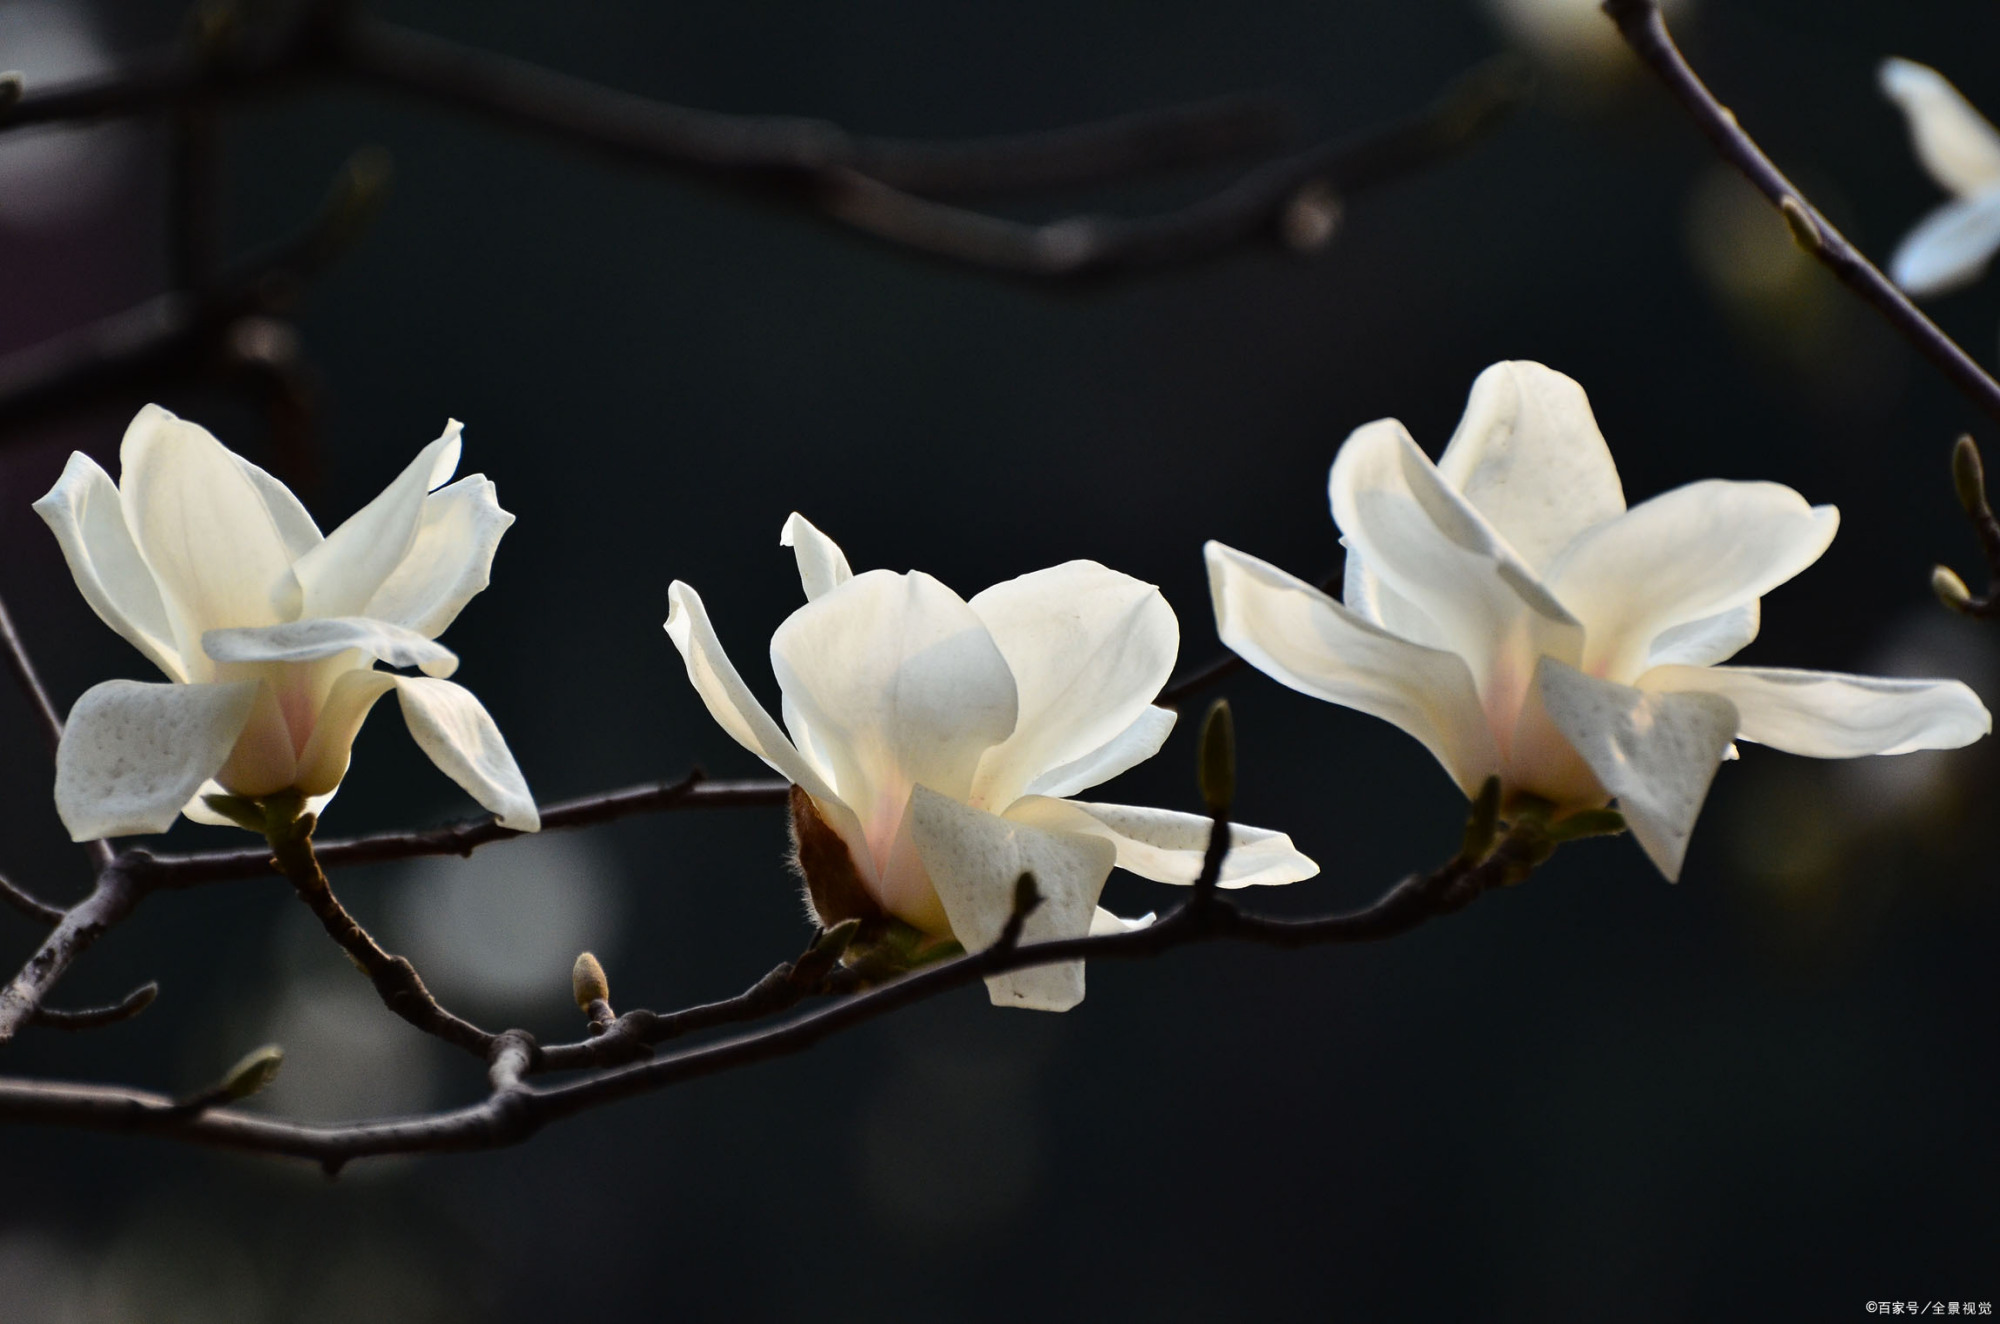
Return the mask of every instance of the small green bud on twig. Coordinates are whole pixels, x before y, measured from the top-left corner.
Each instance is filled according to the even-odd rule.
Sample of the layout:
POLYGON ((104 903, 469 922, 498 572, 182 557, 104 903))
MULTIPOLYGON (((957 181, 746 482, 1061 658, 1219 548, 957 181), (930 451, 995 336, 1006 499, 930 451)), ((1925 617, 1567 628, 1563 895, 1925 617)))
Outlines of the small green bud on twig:
POLYGON ((1972 610, 1973 598, 1969 588, 1958 574, 1946 566, 1938 565, 1933 570, 1931 580, 1932 591, 1943 605, 1952 610, 1963 613, 1972 610))
POLYGON ((572 972, 573 997, 579 1010, 589 1012, 592 1003, 600 1000, 609 1002, 608 978, 602 966, 593 953, 586 951, 576 958, 572 972))
POLYGON ((0 112, 10 108, 21 100, 25 91, 23 76, 19 71, 0 72, 0 112))
POLYGON ((1952 460, 1953 481, 1958 501, 1968 516, 1978 519, 1990 514, 1986 492, 1986 486, 1981 455, 1972 437, 1968 434, 1960 437, 1955 445, 1952 460))
POLYGON ((251 1097, 269 1086, 276 1077, 283 1062, 284 1054, 280 1045, 268 1044, 253 1050, 236 1063, 224 1076, 218 1088, 221 1095, 230 1100, 241 1100, 251 1097))
POLYGON ((1227 700, 1217 700, 1209 709, 1201 730, 1198 772, 1199 788, 1204 803, 1212 816, 1226 815, 1233 803, 1236 786, 1236 755, 1233 716, 1227 700))
POLYGON ((1627 826, 1621 812, 1608 808, 1602 808, 1577 812, 1551 825, 1548 830, 1549 841, 1559 843, 1597 836, 1612 835, 1624 832, 1627 826))
POLYGON ((1816 255, 1823 249, 1825 241, 1817 223, 1803 203, 1793 196, 1786 196, 1780 200, 1780 210, 1795 243, 1802 250, 1810 255, 1816 255))

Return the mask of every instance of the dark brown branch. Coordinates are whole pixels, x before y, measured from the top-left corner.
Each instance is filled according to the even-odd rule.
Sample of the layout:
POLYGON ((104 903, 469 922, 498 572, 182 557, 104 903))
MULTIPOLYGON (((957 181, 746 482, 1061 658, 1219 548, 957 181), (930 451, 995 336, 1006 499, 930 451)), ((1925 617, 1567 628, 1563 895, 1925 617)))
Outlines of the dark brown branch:
POLYGON ((156 982, 150 982, 135 989, 117 1003, 89 1009, 68 1010, 40 1007, 33 1014, 30 1024, 69 1031, 84 1031, 123 1022, 140 1014, 156 1000, 160 989, 156 982))
POLYGON ((1739 170, 1781 212, 1797 242, 1836 275, 1839 280, 1871 306, 1988 416, 2000 422, 2000 385, 1855 248, 1771 161, 1691 68, 1675 44, 1655 0, 1604 0, 1603 7, 1637 55, 1666 85, 1722 157, 1739 170))
POLYGON ((62 908, 42 901, 5 878, 0 876, 0 898, 27 917, 52 928, 61 922, 66 912, 62 908))

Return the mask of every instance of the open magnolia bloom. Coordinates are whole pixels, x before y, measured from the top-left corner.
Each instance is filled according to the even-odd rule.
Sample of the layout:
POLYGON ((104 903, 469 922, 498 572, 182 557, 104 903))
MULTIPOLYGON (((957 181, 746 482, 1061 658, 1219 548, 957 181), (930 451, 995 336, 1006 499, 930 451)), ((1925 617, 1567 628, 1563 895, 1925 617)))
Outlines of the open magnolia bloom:
POLYGON ((70 713, 57 758, 56 801, 62 820, 77 840, 166 830, 182 811, 202 822, 227 822, 202 801, 205 794, 255 800, 290 792, 316 810, 340 785, 360 723, 378 698, 395 689, 412 736, 436 765, 511 828, 532 832, 540 821, 525 782, 494 722, 471 693, 447 680, 458 658, 434 640, 488 582, 492 557, 513 516, 498 507, 493 484, 478 474, 441 487, 458 465, 460 425, 453 421, 381 495, 324 538, 289 489, 194 425, 149 405, 138 413, 122 440, 118 484, 86 455, 74 453, 56 485, 34 507, 54 531, 81 592, 102 620, 146 655, 173 683, 110 680, 85 691, 70 713), (375 669, 377 661, 424 672, 404 677, 375 669))
POLYGON ((1490 366, 1475 382, 1464 418, 1436 466, 1394 419, 1370 423, 1347 438, 1331 470, 1332 513, 1347 548, 1344 604, 1265 562, 1211 541, 1206 550, 1219 634, 1245 660, 1293 689, 1386 719, 1423 742, 1469 796, 1497 774, 1510 812, 1539 799, 1556 819, 1615 799, 1634 835, 1665 876, 1675 878, 1711 778, 1738 738, 1820 758, 1961 747, 1991 730, 1989 713, 1963 683, 1717 666, 1756 636, 1760 596, 1815 562, 1833 538, 1838 515, 1775 483, 1710 480, 1685 485, 1627 510, 1617 472, 1579 385, 1538 363, 1490 366))
MULTIPOLYGON (((1179 647, 1176 617, 1155 588, 1090 561, 1074 561, 996 585, 966 601, 930 575, 877 570, 854 576, 840 548, 796 513, 781 532, 781 544, 794 547, 807 602, 777 629, 769 650, 782 697, 783 730, 753 696, 721 648, 699 595, 682 581, 671 584, 667 628, 706 707, 731 736, 792 782, 794 836, 811 906, 819 923, 899 921, 929 938, 978 950, 994 943, 1012 912, 1017 876, 1032 871, 1043 900, 1024 922, 1024 943, 1134 927, 1096 905, 1113 864, 1157 881, 1187 884, 1198 874, 1210 826, 1205 816, 1065 799, 1153 756, 1171 731, 1176 714, 1151 704, 1169 676, 1179 647)), ((1283 834, 1234 825, 1221 887, 1294 882, 1318 871, 1283 834)), ((987 982, 996 1004, 1064 1011, 1084 998, 1083 964, 1074 962, 996 976, 987 982)))
POLYGON ((1931 177, 1953 197, 1924 218, 1905 238, 1890 261, 1890 276, 1904 290, 1919 296, 1942 293, 1977 280, 2000 245, 2000 132, 1947 80, 1931 67, 1900 58, 1889 58, 1880 67, 1880 87, 1904 112, 1918 157, 1931 177))

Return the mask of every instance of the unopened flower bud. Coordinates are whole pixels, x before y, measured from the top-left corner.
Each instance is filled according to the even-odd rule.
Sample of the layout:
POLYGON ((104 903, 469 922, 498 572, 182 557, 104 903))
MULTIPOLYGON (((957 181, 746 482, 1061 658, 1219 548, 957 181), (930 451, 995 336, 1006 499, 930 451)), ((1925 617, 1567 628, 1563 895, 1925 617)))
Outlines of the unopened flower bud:
POLYGON ((1236 776, 1235 744, 1232 713, 1227 700, 1217 700, 1210 708, 1201 730, 1198 774, 1200 793, 1212 816, 1226 814, 1234 799, 1236 776))
POLYGON ((255 1095, 271 1084, 279 1072, 284 1056, 283 1049, 274 1043, 255 1049, 238 1061, 225 1075, 219 1087, 221 1093, 231 1100, 241 1100, 255 1095))
POLYGON ((1979 518, 1988 511, 1985 480, 1980 452, 1970 434, 1959 437, 1953 452, 1952 468, 1955 491, 1960 505, 1970 517, 1979 518))
POLYGON ((1973 604, 1971 592, 1960 576, 1948 567, 1939 565, 1934 568, 1931 579, 1932 591, 1943 605, 1952 610, 1962 612, 1970 611, 1973 604))
POLYGON ((602 966, 593 953, 586 951, 578 956, 573 966, 572 975, 573 996, 579 1009, 588 1012, 592 1003, 601 1000, 609 1002, 608 979, 602 966))

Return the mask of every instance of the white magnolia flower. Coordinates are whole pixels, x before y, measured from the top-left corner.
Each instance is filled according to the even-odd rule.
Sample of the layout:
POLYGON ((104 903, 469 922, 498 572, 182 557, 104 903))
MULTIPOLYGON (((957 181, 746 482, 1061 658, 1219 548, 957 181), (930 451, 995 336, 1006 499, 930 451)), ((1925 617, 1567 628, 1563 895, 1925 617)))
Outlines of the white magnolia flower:
MULTIPOLYGON (((808 603, 782 623, 770 643, 786 729, 773 722, 724 654, 697 592, 676 580, 667 627, 710 714, 738 741, 793 783, 794 829, 811 902, 821 923, 892 917, 935 939, 955 939, 970 951, 992 944, 1010 915, 1017 875, 1032 870, 1044 899, 1024 925, 1025 942, 1064 938, 1136 926, 1096 906, 1113 863, 1159 882, 1194 882, 1210 825, 1204 816, 1064 799, 1117 775, 1156 753, 1174 725, 1175 713, 1150 705, 1170 674, 1179 645, 1176 617, 1155 588, 1090 561, 1074 561, 999 584, 966 601, 927 573, 853 573, 839 547, 796 513, 781 532, 781 545, 794 547, 808 603)), ((1290 883, 1318 872, 1283 834, 1236 825, 1221 886, 1290 883)), ((1017 972, 987 981, 995 1003, 1063 1011, 1083 999, 1083 966, 1078 962, 1017 972)))
POLYGON ((1945 78, 1927 65, 1892 57, 1880 65, 1880 88, 1905 114, 1916 153, 1931 177, 1953 197, 1924 218, 1905 238, 1891 259, 1889 275, 1911 295, 1923 296, 1945 292, 1977 280, 2000 245, 2000 132, 1945 78))
POLYGON ((1615 466, 1578 384, 1536 363, 1500 363, 1480 374, 1459 427, 1435 467, 1396 420, 1379 420, 1352 433, 1335 459, 1330 482, 1333 515, 1348 549, 1343 605, 1284 571, 1213 541, 1206 549, 1219 632, 1231 649, 1290 688, 1390 720, 1426 745, 1468 795, 1497 773, 1511 804, 1535 795, 1563 814, 1616 800, 1636 838, 1667 877, 1675 878, 1712 775, 1738 738, 1820 758, 1961 747, 1991 730, 1991 718, 1974 693, 1959 681, 1886 679, 1807 671, 1716 666, 1755 638, 1760 596, 1815 562, 1833 538, 1838 515, 1775 483, 1710 480, 1689 484, 1627 510, 1615 466))
POLYGON ((120 483, 79 452, 35 508, 55 533, 81 592, 97 614, 165 673, 173 684, 112 680, 87 690, 70 713, 57 761, 56 800, 63 821, 77 840, 166 830, 179 812, 203 822, 223 822, 199 798, 220 792, 252 799, 293 790, 317 809, 341 782, 359 726, 376 700, 393 688, 413 737, 436 765, 511 828, 534 831, 540 820, 525 782, 492 719, 470 692, 446 680, 458 658, 434 640, 487 583, 493 554, 513 516, 498 507, 493 484, 478 474, 441 488, 458 464, 460 426, 454 421, 383 493, 326 537, 284 485, 228 450, 205 430, 153 405, 139 412, 122 440, 120 483), (420 668, 422 677, 375 671, 376 662, 420 668))

